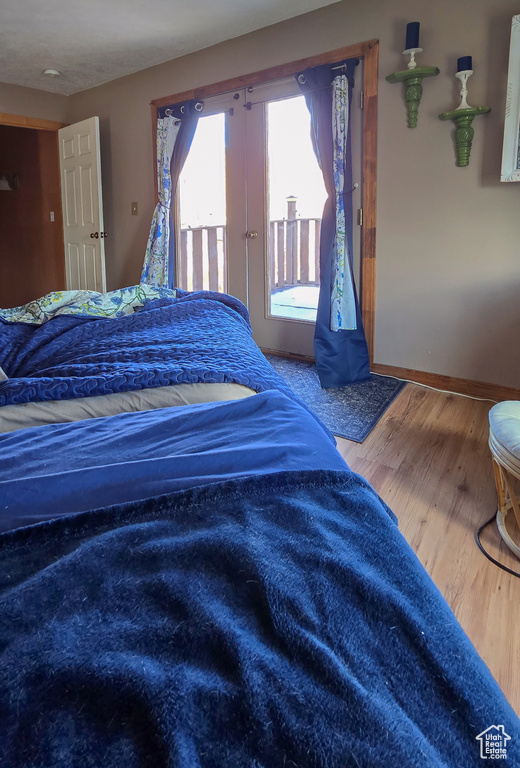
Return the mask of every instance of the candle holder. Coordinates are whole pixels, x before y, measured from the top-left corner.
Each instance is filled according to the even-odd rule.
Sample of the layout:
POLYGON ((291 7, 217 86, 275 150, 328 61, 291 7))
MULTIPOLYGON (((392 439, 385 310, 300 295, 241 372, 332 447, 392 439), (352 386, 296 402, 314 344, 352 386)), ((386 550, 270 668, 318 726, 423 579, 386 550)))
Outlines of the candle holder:
POLYGON ((407 66, 409 70, 417 68, 417 64, 415 60, 415 54, 423 52, 422 48, 416 47, 418 48, 408 48, 403 51, 403 55, 409 55, 410 59, 407 66))
POLYGON ((456 126, 454 135, 456 154, 456 163, 457 167, 465 167, 469 165, 469 161, 474 133, 474 129, 472 123, 475 116, 488 113, 491 111, 489 107, 471 107, 467 102, 468 89, 467 88, 467 80, 473 74, 473 70, 463 70, 457 72, 455 76, 461 81, 461 101, 458 107, 454 110, 440 114, 438 119, 445 120, 452 120, 456 126))
POLYGON ((456 72, 455 76, 461 81, 461 89, 460 94, 461 98, 461 102, 457 110, 466 109, 471 109, 471 106, 467 102, 467 96, 468 92, 467 85, 467 81, 472 74, 473 74, 473 70, 464 70, 456 72))
POLYGON ((436 67, 417 67, 415 60, 415 54, 423 50, 419 48, 413 49, 407 49, 402 53, 411 55, 407 70, 396 72, 386 77, 386 80, 391 83, 395 83, 400 82, 404 83, 405 89, 404 97, 407 108, 408 120, 408 128, 415 128, 417 124, 419 106, 423 93, 422 82, 424 78, 437 76, 440 70, 436 67))

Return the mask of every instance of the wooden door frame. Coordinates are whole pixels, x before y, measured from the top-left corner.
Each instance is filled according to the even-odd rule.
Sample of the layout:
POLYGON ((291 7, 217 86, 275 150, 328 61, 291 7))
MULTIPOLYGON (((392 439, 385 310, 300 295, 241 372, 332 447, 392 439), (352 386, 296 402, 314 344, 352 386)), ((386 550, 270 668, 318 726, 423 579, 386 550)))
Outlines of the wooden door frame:
MULTIPOLYGON (((379 41, 374 39, 368 41, 285 64, 244 75, 157 99, 151 102, 152 131, 154 158, 154 169, 156 165, 156 127, 159 109, 177 102, 193 99, 202 99, 252 85, 292 76, 306 68, 353 58, 364 59, 363 150, 362 172, 363 176, 362 200, 363 218, 361 241, 361 280, 360 293, 363 322, 371 365, 374 357, 375 304, 376 274, 376 211, 377 131, 377 86, 379 41)), ((155 174, 154 183, 157 197, 157 179, 155 174)))
POLYGON ((15 115, 4 113, 0 113, 0 125, 4 125, 14 127, 29 128, 39 130, 53 131, 57 132, 60 128, 64 127, 69 124, 44 119, 27 117, 19 115, 15 115))

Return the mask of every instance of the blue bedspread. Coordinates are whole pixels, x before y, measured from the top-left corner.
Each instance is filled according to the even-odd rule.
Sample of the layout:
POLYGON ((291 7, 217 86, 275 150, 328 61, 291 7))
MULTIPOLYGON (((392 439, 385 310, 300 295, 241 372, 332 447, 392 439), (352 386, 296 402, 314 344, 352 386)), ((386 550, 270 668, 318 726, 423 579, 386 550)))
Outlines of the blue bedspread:
POLYGON ((482 765, 477 736, 490 726, 500 724, 509 736, 507 765, 520 765, 520 723, 385 508, 366 482, 351 473, 316 470, 230 480, 139 502, 73 516, 9 532, 0 537, 0 765, 12 768, 138 768, 289 768, 475 768, 482 765))
POLYGON ((253 474, 266 475, 278 470, 303 469, 348 469, 329 436, 306 410, 280 392, 269 391, 242 400, 160 409, 87 420, 68 424, 57 424, 0 434, 0 532, 64 515, 118 503, 140 499, 190 487, 253 474))
POLYGON ((208 292, 181 294, 177 299, 159 299, 148 303, 133 315, 111 319, 60 315, 39 326, 0 321, 0 366, 10 378, 0 383, 0 406, 35 401, 68 399, 191 382, 233 382, 261 391, 276 388, 295 398, 287 386, 261 354, 253 340, 246 308, 236 299, 228 295, 208 292))

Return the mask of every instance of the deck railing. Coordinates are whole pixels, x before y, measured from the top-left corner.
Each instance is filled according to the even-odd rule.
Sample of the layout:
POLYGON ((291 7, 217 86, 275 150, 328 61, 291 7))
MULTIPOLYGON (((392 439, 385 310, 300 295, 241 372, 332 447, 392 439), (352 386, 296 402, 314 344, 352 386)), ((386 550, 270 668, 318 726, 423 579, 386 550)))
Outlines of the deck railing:
POLYGON ((180 244, 180 256, 177 260, 177 266, 176 285, 185 290, 206 290, 226 292, 227 284, 225 263, 226 245, 226 226, 217 226, 201 227, 181 229, 180 244))
POLYGON ((310 219, 287 219, 271 221, 269 225, 270 279, 271 290, 298 285, 317 285, 319 281, 319 257, 320 227, 321 219, 314 218, 310 219))
MULTIPOLYGON (((319 285, 319 248, 321 219, 315 218, 307 219, 296 218, 269 221, 269 244, 270 286, 271 292, 296 285, 319 285)), ((188 228, 181 230, 179 257, 177 261, 177 272, 176 285, 186 290, 202 290, 227 291, 225 262, 226 244, 226 226, 219 226, 188 228)))

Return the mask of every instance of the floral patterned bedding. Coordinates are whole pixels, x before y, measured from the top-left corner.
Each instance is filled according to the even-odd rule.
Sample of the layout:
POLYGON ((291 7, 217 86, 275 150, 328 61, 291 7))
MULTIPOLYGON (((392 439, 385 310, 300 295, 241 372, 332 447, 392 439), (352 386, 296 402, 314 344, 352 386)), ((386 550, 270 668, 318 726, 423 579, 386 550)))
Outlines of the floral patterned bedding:
POLYGON ((6 309, 0 309, 0 319, 6 322, 19 322, 39 325, 60 314, 110 318, 118 318, 133 313, 136 309, 145 305, 148 301, 160 298, 175 298, 177 294, 176 289, 156 288, 145 284, 141 284, 105 293, 105 294, 92 291, 60 291, 52 292, 38 299, 18 307, 6 309))

